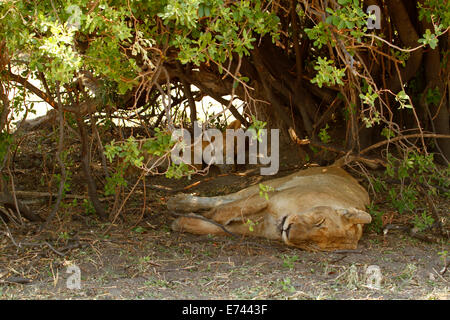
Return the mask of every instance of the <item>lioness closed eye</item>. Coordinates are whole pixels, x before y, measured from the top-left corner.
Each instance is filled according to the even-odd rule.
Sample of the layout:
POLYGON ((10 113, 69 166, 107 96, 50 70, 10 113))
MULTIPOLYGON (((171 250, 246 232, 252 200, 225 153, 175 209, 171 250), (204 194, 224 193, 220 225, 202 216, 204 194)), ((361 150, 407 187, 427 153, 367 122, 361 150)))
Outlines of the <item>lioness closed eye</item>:
MULTIPOLYGON (((337 167, 317 167, 299 171, 286 177, 268 181, 263 183, 271 188, 267 198, 260 196, 258 184, 229 195, 214 197, 196 197, 191 195, 181 194, 168 200, 168 209, 179 212, 201 213, 201 215, 223 226, 231 232, 244 235, 251 235, 273 239, 280 240, 289 245, 308 250, 317 250, 330 251, 340 249, 355 249, 362 234, 362 225, 371 223, 371 217, 367 212, 363 211, 369 203, 369 197, 367 192, 355 179, 342 169, 337 167), (248 221, 256 222, 249 228, 248 221)), ((208 221, 187 217, 180 217, 173 222, 172 229, 178 231, 184 231, 196 234, 225 234, 224 229, 208 221)))

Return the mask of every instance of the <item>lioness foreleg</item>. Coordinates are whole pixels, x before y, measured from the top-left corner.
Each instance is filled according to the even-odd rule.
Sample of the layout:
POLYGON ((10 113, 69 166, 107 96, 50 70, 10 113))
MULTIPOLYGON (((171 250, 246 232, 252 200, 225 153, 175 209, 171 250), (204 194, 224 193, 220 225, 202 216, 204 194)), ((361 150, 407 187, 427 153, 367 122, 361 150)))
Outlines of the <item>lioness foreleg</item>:
POLYGON ((269 202, 257 195, 244 199, 239 200, 219 206, 210 210, 210 211, 204 214, 205 217, 209 218, 218 223, 225 226, 234 221, 241 221, 245 224, 245 218, 251 215, 253 215, 268 207, 268 203, 269 202))
POLYGON ((265 209, 268 205, 267 201, 258 196, 257 196, 246 199, 239 200, 217 207, 203 214, 203 217, 221 225, 221 227, 211 222, 205 220, 199 219, 199 216, 193 215, 193 217, 181 217, 176 219, 172 224, 172 230, 176 231, 187 232, 195 234, 214 234, 223 235, 232 232, 233 228, 232 227, 229 231, 227 225, 234 221, 241 221, 245 223, 245 218, 255 214, 265 209))
POLYGON ((171 197, 167 203, 168 209, 173 211, 180 212, 197 212, 205 210, 208 210, 212 208, 232 202, 236 200, 236 196, 232 195, 212 197, 201 197, 195 196, 188 194, 178 194, 177 196, 171 197))

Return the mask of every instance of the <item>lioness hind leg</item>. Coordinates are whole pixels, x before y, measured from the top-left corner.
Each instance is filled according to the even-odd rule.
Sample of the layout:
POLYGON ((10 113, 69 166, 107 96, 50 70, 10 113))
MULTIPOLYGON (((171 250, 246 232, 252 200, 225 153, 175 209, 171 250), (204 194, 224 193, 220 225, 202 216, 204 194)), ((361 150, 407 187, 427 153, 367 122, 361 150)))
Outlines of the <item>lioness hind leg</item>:
POLYGON ((222 228, 206 221, 197 218, 183 217, 178 218, 172 223, 171 228, 172 230, 182 232, 187 232, 200 235, 211 234, 223 235, 226 232, 222 228))

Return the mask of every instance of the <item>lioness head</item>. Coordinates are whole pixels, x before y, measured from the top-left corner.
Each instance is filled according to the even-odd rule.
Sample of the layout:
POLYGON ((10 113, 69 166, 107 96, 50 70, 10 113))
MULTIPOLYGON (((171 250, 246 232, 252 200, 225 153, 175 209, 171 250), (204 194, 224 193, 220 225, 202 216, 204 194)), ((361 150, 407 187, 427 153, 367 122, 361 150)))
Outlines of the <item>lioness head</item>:
POLYGON ((362 224, 366 224, 371 222, 371 216, 366 212, 356 209, 337 209, 327 206, 318 206, 308 211, 297 214, 291 214, 284 217, 281 222, 279 230, 283 240, 286 244, 302 248, 302 249, 315 251, 319 250, 324 251, 330 251, 340 249, 356 249, 358 241, 362 234, 362 224))

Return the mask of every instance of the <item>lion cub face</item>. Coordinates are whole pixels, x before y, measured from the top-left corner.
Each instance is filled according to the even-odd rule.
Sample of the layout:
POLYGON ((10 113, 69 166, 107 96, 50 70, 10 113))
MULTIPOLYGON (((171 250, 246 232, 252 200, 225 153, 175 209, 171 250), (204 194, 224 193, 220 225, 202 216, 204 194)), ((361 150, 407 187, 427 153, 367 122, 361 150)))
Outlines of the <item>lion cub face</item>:
POLYGON ((340 249, 356 249, 358 241, 362 234, 362 224, 366 224, 371 222, 371 216, 367 213, 363 211, 355 209, 337 209, 326 206, 320 206, 298 214, 291 214, 283 217, 280 226, 281 237, 286 244, 308 250, 317 251, 317 250, 326 251, 330 251, 340 249))

